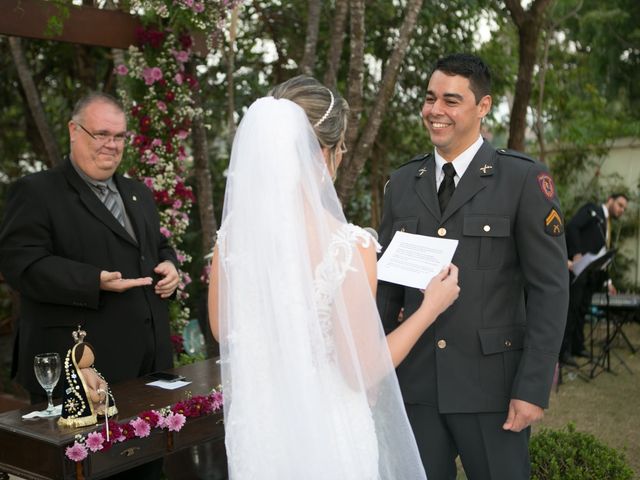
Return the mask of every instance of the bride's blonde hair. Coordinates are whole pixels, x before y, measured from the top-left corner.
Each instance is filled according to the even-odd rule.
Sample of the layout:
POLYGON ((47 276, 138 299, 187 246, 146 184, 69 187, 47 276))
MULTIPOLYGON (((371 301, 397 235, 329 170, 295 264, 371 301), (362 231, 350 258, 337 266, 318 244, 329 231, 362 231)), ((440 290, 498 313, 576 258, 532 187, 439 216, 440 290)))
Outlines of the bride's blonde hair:
POLYGON ((268 94, 277 99, 287 99, 299 105, 305 112, 321 145, 328 148, 334 153, 344 139, 344 135, 347 125, 347 117, 349 110, 348 103, 338 94, 330 90, 314 78, 304 75, 298 75, 274 87, 268 94))

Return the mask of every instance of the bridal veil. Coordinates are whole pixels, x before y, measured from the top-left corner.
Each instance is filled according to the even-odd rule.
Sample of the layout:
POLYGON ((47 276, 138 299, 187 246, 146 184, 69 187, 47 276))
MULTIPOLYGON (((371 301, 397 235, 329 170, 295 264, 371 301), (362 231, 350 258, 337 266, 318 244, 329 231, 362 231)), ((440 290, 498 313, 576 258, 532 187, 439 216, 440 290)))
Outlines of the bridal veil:
POLYGON ((290 100, 267 97, 255 101, 246 113, 235 135, 228 175, 222 223, 217 244, 219 255, 219 312, 226 440, 231 479, 315 480, 409 480, 426 478, 406 415, 374 299, 356 245, 376 242, 366 232, 346 222, 318 141, 303 109, 290 100))

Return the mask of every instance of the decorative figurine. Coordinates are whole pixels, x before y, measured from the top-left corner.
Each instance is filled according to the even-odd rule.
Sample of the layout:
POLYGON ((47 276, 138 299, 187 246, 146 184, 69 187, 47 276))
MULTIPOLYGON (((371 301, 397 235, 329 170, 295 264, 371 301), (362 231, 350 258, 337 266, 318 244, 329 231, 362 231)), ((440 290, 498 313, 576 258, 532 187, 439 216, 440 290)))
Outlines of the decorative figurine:
POLYGON ((73 331, 73 337, 76 343, 66 354, 63 367, 63 394, 62 413, 58 422, 60 426, 78 427, 96 424, 99 416, 110 417, 118 413, 113 396, 107 383, 100 373, 94 368, 95 355, 92 345, 84 341, 86 334, 79 326, 77 331, 73 331))

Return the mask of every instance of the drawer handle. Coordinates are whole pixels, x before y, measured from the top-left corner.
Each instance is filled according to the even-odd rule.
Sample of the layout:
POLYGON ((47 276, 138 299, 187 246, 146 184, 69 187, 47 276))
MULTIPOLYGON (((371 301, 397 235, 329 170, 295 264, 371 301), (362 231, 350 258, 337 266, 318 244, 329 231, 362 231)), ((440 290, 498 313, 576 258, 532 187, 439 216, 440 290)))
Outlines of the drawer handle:
POLYGON ((131 447, 124 450, 119 454, 126 457, 130 457, 134 455, 135 455, 136 451, 141 449, 139 448, 141 447, 131 447))

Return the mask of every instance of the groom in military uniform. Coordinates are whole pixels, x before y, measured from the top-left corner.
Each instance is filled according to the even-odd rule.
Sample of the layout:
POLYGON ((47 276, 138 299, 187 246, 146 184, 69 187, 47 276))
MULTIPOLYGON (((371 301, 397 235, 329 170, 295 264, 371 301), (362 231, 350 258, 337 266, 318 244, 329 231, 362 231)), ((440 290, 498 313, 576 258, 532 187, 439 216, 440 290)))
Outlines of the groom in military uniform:
MULTIPOLYGON (((397 371, 407 410, 429 480, 455 479, 458 454, 469 479, 529 479, 528 443, 531 423, 541 418, 546 408, 564 329, 568 300, 568 274, 563 219, 553 181, 544 165, 520 153, 495 149, 480 136, 481 122, 492 106, 489 68, 476 56, 455 53, 438 61, 431 74, 422 116, 436 151, 416 157, 393 173, 386 188, 380 238, 384 249, 397 231, 459 240, 453 263, 459 267, 460 298, 429 328, 397 371)), ((378 308, 387 334, 398 325, 401 310, 407 318, 421 305, 421 291, 381 281, 378 290, 378 308)))

